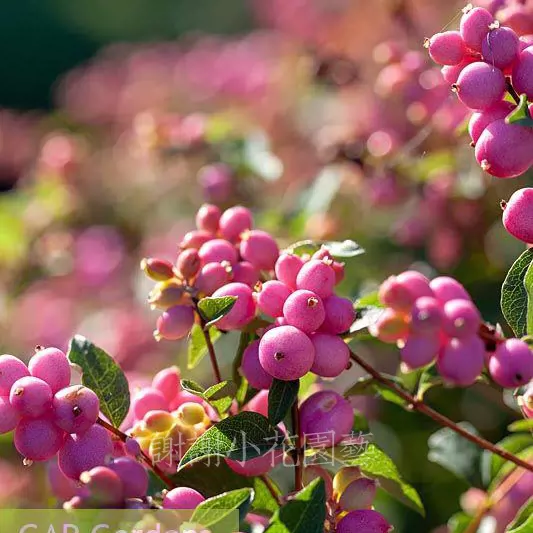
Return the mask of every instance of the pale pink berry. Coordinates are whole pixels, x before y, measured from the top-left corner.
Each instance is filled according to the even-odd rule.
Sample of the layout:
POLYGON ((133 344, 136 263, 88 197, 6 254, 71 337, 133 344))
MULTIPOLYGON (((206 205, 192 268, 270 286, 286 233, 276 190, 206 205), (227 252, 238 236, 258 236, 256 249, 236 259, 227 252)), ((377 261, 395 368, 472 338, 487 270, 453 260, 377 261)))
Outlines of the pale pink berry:
POLYGON ((488 109, 502 100, 506 89, 506 84, 503 72, 498 68, 481 61, 469 64, 462 70, 454 87, 461 102, 468 107, 475 110, 481 110, 488 109))
POLYGON ((300 407, 300 421, 302 433, 310 439, 315 435, 321 435, 321 439, 319 443, 312 443, 318 447, 336 445, 344 438, 350 435, 353 424, 354 414, 350 402, 334 391, 326 390, 311 395, 300 407))
POLYGON ((21 418, 18 410, 11 405, 7 397, 0 396, 0 435, 6 433, 10 432, 14 430, 21 418))
POLYGON ((158 319, 156 324, 157 328, 154 332, 154 337, 158 340, 162 339, 171 340, 178 340, 188 335, 194 323, 194 312, 192 307, 183 305, 178 305, 167 309, 158 319))
POLYGON ((356 316, 354 307, 352 301, 347 298, 341 297, 334 294, 323 300, 326 317, 321 327, 321 331, 334 334, 340 334, 349 330, 356 316))
POLYGON ((451 300, 461 299, 466 300, 471 300, 470 296, 462 284, 453 278, 445 276, 440 276, 430 281, 430 286, 434 293, 436 298, 443 304, 451 300))
POLYGON ((256 340, 248 345, 243 354, 241 366, 241 371, 244 376, 252 387, 259 390, 262 389, 269 389, 273 380, 272 376, 265 371, 261 365, 259 358, 259 340, 256 340))
POLYGON ((185 487, 178 487, 168 492, 165 496, 162 505, 163 509, 175 509, 190 510, 194 509, 206 499, 197 491, 191 488, 185 487))
POLYGON ((533 243, 533 188, 523 188, 513 193, 513 194, 505 206, 503 214, 503 222, 504 226, 509 233, 518 239, 526 243, 533 243))
POLYGON ((429 364, 435 360, 438 354, 441 345, 439 336, 436 335, 432 336, 423 335, 425 336, 410 335, 400 351, 401 361, 406 364, 408 368, 413 369, 420 368, 429 364))
POLYGON ((318 478, 322 478, 324 482, 325 486, 326 495, 327 501, 331 499, 333 495, 333 480, 331 474, 324 468, 322 466, 311 464, 304 469, 303 478, 304 487, 305 486, 309 485, 312 481, 318 478))
POLYGON ((187 233, 183 238, 179 246, 181 250, 182 249, 194 248, 198 250, 204 244, 215 238, 215 236, 213 233, 202 230, 194 230, 187 233))
POLYGON ((286 381, 296 380, 302 377, 309 372, 313 364, 315 354, 313 344, 307 335, 302 331, 290 325, 288 326, 281 326, 270 330, 264 334, 260 341, 259 348, 259 358, 261 365, 266 372, 275 378, 286 381))
MULTIPOLYGON (((210 296, 218 289, 231 281, 231 265, 221 264, 217 262, 211 262, 213 263, 208 263, 202 267, 195 282, 195 286, 202 296, 210 296)), ((239 265, 234 265, 234 269, 239 265)))
POLYGON ((75 385, 63 389, 55 394, 52 405, 54 421, 61 429, 70 434, 80 434, 88 430, 96 421, 98 417, 100 404, 97 395, 91 390, 86 387, 79 385, 75 385))
POLYGON ((152 381, 152 387, 162 393, 166 401, 170 404, 175 398, 181 389, 180 381, 181 377, 179 367, 173 366, 172 367, 166 368, 158 372, 154 377, 152 381))
POLYGON ((222 236, 229 241, 235 242, 239 240, 241 234, 247 230, 250 230, 253 226, 253 218, 249 209, 241 206, 235 206, 225 211, 220 218, 219 226, 222 236))
POLYGON ((466 47, 461 35, 458 31, 445 31, 445 32, 434 34, 429 40, 426 45, 428 49, 430 57, 437 63, 441 65, 455 65, 461 62, 466 52, 466 47))
POLYGON ((221 263, 221 262, 226 261, 232 265, 238 262, 238 252, 234 245, 223 239, 213 239, 202 245, 198 252, 201 261, 203 265, 213 262, 221 263))
POLYGON ((320 297, 314 292, 307 290, 297 290, 290 295, 285 302, 283 309, 283 315, 289 324, 298 328, 307 333, 311 333, 318 330, 325 320, 325 312, 323 303, 320 297))
POLYGON ((350 359, 350 352, 348 347, 344 341, 338 336, 325 333, 315 333, 310 336, 315 350, 315 357, 311 371, 321 377, 331 378, 339 376, 347 367, 350 359))
POLYGON ((89 491, 91 503, 96 506, 117 506, 123 503, 124 497, 124 490, 122 481, 116 472, 105 466, 96 466, 90 470, 86 471, 81 474, 79 479, 87 491, 89 491))
POLYGON ((216 234, 219 228, 219 223, 222 213, 219 207, 215 205, 211 204, 203 204, 199 209, 196 215, 196 225, 199 230, 203 230, 211 233, 216 234))
POLYGON ((297 276, 304 263, 304 262, 299 256, 288 253, 282 253, 276 262, 275 269, 276 278, 292 289, 296 289, 296 282, 297 276))
POLYGON ((20 421, 15 430, 14 437, 14 444, 18 452, 25 458, 32 461, 45 461, 51 459, 60 449, 63 445, 65 440, 66 433, 56 426, 50 418, 46 417, 33 419, 25 418, 20 421))
POLYGON ((12 406, 24 417, 33 418, 37 418, 43 415, 50 409, 52 402, 52 392, 50 386, 43 380, 31 376, 29 377, 24 377, 16 381, 12 386, 9 398, 12 406))
POLYGON ((504 119, 493 121, 483 132, 476 143, 475 152, 476 159, 484 171, 498 178, 511 178, 522 174, 530 167, 533 161, 533 134, 532 129, 514 124, 507 124, 504 119))
POLYGON ((485 348, 484 344, 478 336, 474 335, 470 337, 462 339, 450 339, 446 346, 442 350, 437 359, 437 369, 445 381, 451 384, 461 386, 467 386, 473 384, 481 373, 483 369, 485 360, 485 348))
POLYGON ((173 411, 177 410, 179 407, 185 403, 193 403, 204 404, 204 400, 200 397, 193 394, 185 390, 181 390, 177 395, 168 408, 173 411))
POLYGON ((222 318, 217 323, 217 327, 223 330, 235 330, 240 329, 250 322, 254 318, 256 311, 256 305, 253 296, 252 289, 247 285, 240 283, 231 283, 222 287, 213 293, 213 297, 235 296, 237 299, 229 313, 222 318))
POLYGON ((169 406, 168 402, 162 392, 152 387, 149 387, 142 389, 133 397, 132 401, 131 410, 136 420, 142 420, 146 413, 155 410, 168 410, 169 406))
POLYGON ((379 291, 379 299, 382 304, 392 309, 399 311, 410 311, 416 298, 405 285, 398 281, 397 276, 389 276, 381 285, 379 291))
POLYGON ((227 464, 233 471, 242 476, 249 477, 254 477, 266 474, 283 461, 283 450, 272 450, 264 455, 243 461, 226 458, 225 460, 227 464))
POLYGON ((336 530, 337 533, 353 533, 357 532, 364 533, 387 533, 393 530, 393 528, 385 518, 385 517, 376 511, 372 510, 357 510, 355 511, 351 511, 338 522, 336 530))
POLYGON ((292 292, 292 290, 282 282, 275 280, 271 280, 262 284, 259 291, 256 295, 256 301, 260 311, 275 318, 283 316, 283 305, 292 292))
POLYGON ((410 270, 402 273, 397 276, 397 281, 406 287, 413 298, 413 303, 419 298, 425 296, 434 296, 430 287, 428 278, 418 271, 410 270))
POLYGON ((460 32, 464 42, 468 48, 481 53, 482 43, 489 31, 489 26, 493 23, 494 19, 493 15, 487 10, 481 7, 476 7, 463 14, 460 23, 460 32))
POLYGON ((504 101, 502 101, 484 111, 474 112, 469 120, 468 129, 471 138, 474 143, 476 143, 483 132, 488 125, 497 120, 504 119, 510 114, 514 107, 512 103, 504 101))
POLYGON ((511 28, 502 26, 490 30, 484 38, 482 42, 482 54, 485 61, 491 65, 503 70, 512 66, 517 61, 519 52, 520 45, 518 36, 511 28))
POLYGON ((36 377, 48 383, 54 394, 61 389, 69 386, 71 374, 68 360, 64 352, 56 348, 50 347, 39 351, 30 359, 28 368, 32 376, 36 377))
POLYGON ((339 507, 344 511, 351 511, 367 509, 371 508, 375 498, 378 486, 378 484, 376 480, 364 477, 361 477, 348 485, 341 494, 339 501, 339 507))
POLYGON ((471 301, 462 299, 455 299, 447 302, 444 306, 444 318, 442 324, 444 332, 451 337, 463 338, 476 334, 481 324, 481 316, 478 309, 471 301))
POLYGON ((417 335, 436 335, 440 329, 443 320, 441 304, 436 298, 425 296, 416 300, 411 313, 411 331, 417 335))
POLYGON ((13 383, 19 379, 31 375, 27 367, 20 359, 8 354, 0 355, 0 396, 9 396, 13 383))
POLYGON ((182 251, 179 255, 176 263, 176 267, 178 271, 184 279, 188 280, 192 278, 197 274, 201 267, 202 263, 198 251, 195 249, 191 248, 182 251))
POLYGON ((297 288, 300 289, 312 291, 322 298, 327 298, 332 294, 336 282, 335 273, 330 264, 322 260, 312 259, 303 265, 297 276, 297 288))
POLYGON ((386 308, 381 313, 374 324, 371 325, 369 329, 371 334, 384 342, 391 343, 395 343, 406 339, 410 331, 408 319, 407 315, 398 312, 391 308, 386 308))
POLYGON ((242 259, 249 262, 259 270, 269 271, 273 270, 279 255, 279 249, 275 239, 267 232, 260 230, 253 230, 242 233, 241 240, 239 248, 242 259))
POLYGON ((243 283, 247 285, 252 288, 256 285, 260 277, 259 272, 250 262, 244 261, 240 261, 240 262, 232 266, 232 282, 243 283))
POLYGON ((269 390, 261 390, 243 407, 242 411, 255 412, 261 414, 266 417, 268 417, 268 400, 269 390))
POLYGON ((489 361, 488 367, 491 375, 495 382, 506 388, 515 388, 527 384, 533 377, 533 352, 527 343, 519 339, 512 338, 505 341, 499 345, 489 361))

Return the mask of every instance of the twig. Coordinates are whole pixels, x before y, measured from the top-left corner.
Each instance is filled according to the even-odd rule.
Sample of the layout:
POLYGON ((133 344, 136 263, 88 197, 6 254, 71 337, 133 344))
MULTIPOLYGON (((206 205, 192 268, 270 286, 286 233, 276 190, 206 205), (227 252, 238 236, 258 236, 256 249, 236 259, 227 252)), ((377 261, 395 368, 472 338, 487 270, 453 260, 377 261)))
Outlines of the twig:
POLYGON ((260 477, 260 478, 266 486, 272 496, 281 507, 283 503, 280 496, 276 490, 276 489, 271 479, 265 474, 258 477, 260 477))
POLYGON ((503 449, 480 437, 470 433, 451 420, 425 404, 421 400, 417 399, 407 392, 400 386, 384 376, 371 365, 352 351, 351 354, 351 359, 360 366, 376 380, 399 395, 402 399, 406 401, 410 409, 421 413, 431 418, 442 426, 449 428, 471 442, 482 448, 487 450, 520 467, 533 472, 533 464, 527 462, 503 449))
MULTIPOLYGON (((172 489, 176 487, 176 486, 168 476, 162 471, 158 465, 154 464, 150 457, 141 449, 141 457, 147 466, 152 469, 155 474, 164 482, 168 489, 172 489)), ((120 439, 122 442, 126 442, 130 437, 101 418, 96 419, 98 424, 120 439)))
POLYGON ((520 97, 512 85, 510 78, 506 78, 506 86, 507 90, 517 105, 520 104, 520 97))
POLYGON ((217 383, 221 383, 223 381, 221 375, 220 369, 218 363, 214 347, 210 337, 209 331, 205 329, 205 324, 202 318, 201 321, 201 327, 204 337, 210 358, 213 371, 217 383))
POLYGON ((296 438, 296 448, 293 455, 295 470, 294 469, 295 476, 295 490, 298 491, 302 490, 303 486, 303 473, 304 447, 304 438, 301 432, 300 415, 298 405, 298 399, 296 399, 292 407, 291 413, 292 415, 292 420, 293 432, 296 438))

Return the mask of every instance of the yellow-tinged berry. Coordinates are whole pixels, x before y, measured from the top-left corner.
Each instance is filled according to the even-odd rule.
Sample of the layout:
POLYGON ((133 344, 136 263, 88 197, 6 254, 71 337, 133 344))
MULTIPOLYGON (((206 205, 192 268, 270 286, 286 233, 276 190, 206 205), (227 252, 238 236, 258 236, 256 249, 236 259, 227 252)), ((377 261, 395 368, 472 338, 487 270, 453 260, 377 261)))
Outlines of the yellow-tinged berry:
POLYGON ((358 479, 362 477, 362 473, 359 467, 354 466, 352 467, 347 467, 343 468, 337 472, 333 479, 333 486, 334 492, 338 500, 338 495, 342 494, 349 484, 358 479))
POLYGON ((159 410, 148 411, 144 417, 143 421, 146 428, 150 431, 158 433, 161 432, 165 432, 171 429, 174 423, 174 419, 170 412, 159 410))
POLYGON ((205 411, 202 405, 196 403, 190 402, 186 402, 179 407, 177 411, 177 415, 179 420, 185 424, 191 426, 198 424, 203 422, 206 415, 205 411))

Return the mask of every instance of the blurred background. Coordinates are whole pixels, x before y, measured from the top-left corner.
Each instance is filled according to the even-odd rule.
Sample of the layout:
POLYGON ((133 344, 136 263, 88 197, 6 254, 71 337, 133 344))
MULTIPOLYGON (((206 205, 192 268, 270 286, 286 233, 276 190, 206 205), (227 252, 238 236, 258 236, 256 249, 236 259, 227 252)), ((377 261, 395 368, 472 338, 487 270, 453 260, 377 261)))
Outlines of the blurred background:
MULTIPOLYGON (((462 3, 433 0, 125 0, 21 0, 0 4, 0 243, 0 349, 28 360, 35 344, 65 347, 73 333, 84 334, 117 358, 133 382, 175 362, 186 368, 185 344, 153 341, 152 333, 157 315, 145 302, 150 287, 141 274, 138 262, 147 255, 175 260, 179 240, 193 227, 194 213, 203 201, 227 207, 238 202, 253 209, 257 225, 274 233, 284 246, 301 239, 355 239, 368 253, 350 262, 341 292, 354 299, 375 289, 386 276, 413 266, 429 274, 448 273, 462 280, 489 321, 499 322, 499 286, 522 245, 503 230, 499 202, 518 188, 533 183, 529 175, 507 182, 484 175, 475 163, 466 128, 467 115, 423 49, 423 40, 448 24, 457 25, 462 3)), ((402 533, 434 530, 459 508, 459 496, 474 479, 464 479, 427 460, 427 437, 437 429, 432 422, 365 397, 355 403, 368 417, 376 441, 391 454, 427 504, 427 518, 421 518, 383 495, 378 505, 402 533)), ((435 390, 427 400, 456 420, 468 419, 491 441, 501 437, 514 414, 495 391, 477 386, 463 393, 435 390)), ((6 436, 2 442, 0 502, 4 505, 35 506, 49 502, 45 483, 34 482, 45 470, 24 468, 6 436)), ((399 363, 396 351, 367 341, 358 348, 381 368, 394 374, 399 363)), ((219 348, 225 371, 229 373, 237 339, 229 334, 219 348)), ((342 392, 361 374, 356 367, 331 384, 342 392)), ((196 367, 190 377, 209 384, 209 366, 196 367)), ((501 2, 483 2, 496 10, 501 2)))

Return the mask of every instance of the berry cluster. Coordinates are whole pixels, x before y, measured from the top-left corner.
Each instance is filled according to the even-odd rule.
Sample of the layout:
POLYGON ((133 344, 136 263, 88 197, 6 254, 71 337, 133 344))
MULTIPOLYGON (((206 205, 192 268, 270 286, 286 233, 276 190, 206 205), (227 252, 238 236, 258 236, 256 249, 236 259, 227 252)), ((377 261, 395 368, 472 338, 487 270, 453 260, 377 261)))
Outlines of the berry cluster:
POLYGON ((473 112, 469 122, 469 131, 475 150, 475 156, 482 169, 495 177, 510 178, 524 173, 533 163, 533 131, 528 127, 507 123, 505 119, 516 106, 504 99, 508 89, 513 94, 526 94, 529 99, 533 96, 533 42, 530 35, 521 35, 511 28, 500 24, 489 11, 481 7, 472 8, 470 4, 463 11, 459 31, 447 31, 433 35, 425 44, 432 59, 442 66, 442 73, 446 81, 451 84, 460 101, 473 112))
POLYGON ((417 271, 407 271, 399 275, 388 278, 380 287, 379 298, 386 308, 371 329, 373 335, 386 342, 394 342, 400 346, 401 359, 407 368, 412 369, 423 367, 436 361, 436 367, 445 381, 453 385, 466 386, 473 384, 480 375, 486 365, 494 381, 503 387, 516 387, 527 384, 533 377, 533 353, 525 341, 517 339, 498 340, 495 352, 487 352, 485 344, 478 334, 482 323, 481 315, 464 287, 451 277, 438 277, 430 281, 417 271))

